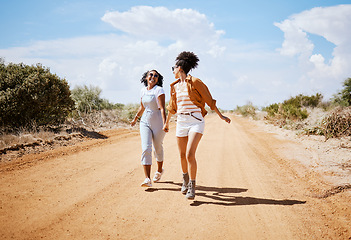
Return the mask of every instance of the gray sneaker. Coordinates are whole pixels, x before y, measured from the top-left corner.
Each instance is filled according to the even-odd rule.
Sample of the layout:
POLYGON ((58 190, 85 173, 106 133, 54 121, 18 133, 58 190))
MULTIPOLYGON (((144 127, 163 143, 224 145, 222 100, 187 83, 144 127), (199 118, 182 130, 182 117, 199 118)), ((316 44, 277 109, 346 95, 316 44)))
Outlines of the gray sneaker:
POLYGON ((189 174, 187 173, 184 174, 183 172, 183 183, 181 189, 182 194, 186 194, 188 190, 189 176, 189 174))
POLYGON ((186 194, 186 198, 189 200, 193 200, 195 197, 195 180, 191 180, 190 182, 189 180, 188 189, 188 190, 186 194))

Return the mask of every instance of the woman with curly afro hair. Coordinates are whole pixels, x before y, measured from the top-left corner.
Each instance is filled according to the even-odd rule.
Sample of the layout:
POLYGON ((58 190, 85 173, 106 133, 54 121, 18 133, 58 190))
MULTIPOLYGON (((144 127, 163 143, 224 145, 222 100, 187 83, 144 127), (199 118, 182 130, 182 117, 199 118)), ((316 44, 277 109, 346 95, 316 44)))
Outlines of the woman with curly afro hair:
POLYGON ((144 187, 151 187, 152 185, 150 174, 151 173, 152 157, 152 145, 153 143, 154 152, 158 166, 158 169, 154 175, 153 182, 158 182, 164 172, 163 165, 164 154, 163 149, 163 141, 165 134, 163 130, 163 126, 166 120, 165 105, 165 94, 162 87, 163 83, 163 76, 155 70, 151 70, 144 73, 141 79, 141 83, 143 83, 145 87, 142 88, 140 93, 141 99, 140 106, 136 115, 132 121, 130 126, 134 126, 141 115, 140 126, 140 132, 142 147, 142 152, 141 163, 144 167, 145 179, 141 186, 144 187))
POLYGON ((168 115, 165 123, 163 129, 167 133, 169 129, 169 121, 172 114, 177 114, 177 120, 176 133, 178 146, 183 174, 183 183, 181 188, 181 192, 186 195, 187 199, 191 200, 195 198, 195 184, 197 169, 197 163, 195 157, 196 150, 204 131, 205 124, 204 117, 207 113, 205 109, 205 104, 207 104, 211 109, 217 113, 220 118, 228 123, 232 122, 228 117, 224 116, 218 109, 216 105, 216 100, 213 99, 207 87, 200 79, 193 77, 188 73, 193 69, 197 67, 199 59, 193 52, 188 52, 184 51, 177 56, 175 65, 172 69, 174 75, 177 80, 170 85, 171 91, 171 97, 168 107, 167 105, 168 115))

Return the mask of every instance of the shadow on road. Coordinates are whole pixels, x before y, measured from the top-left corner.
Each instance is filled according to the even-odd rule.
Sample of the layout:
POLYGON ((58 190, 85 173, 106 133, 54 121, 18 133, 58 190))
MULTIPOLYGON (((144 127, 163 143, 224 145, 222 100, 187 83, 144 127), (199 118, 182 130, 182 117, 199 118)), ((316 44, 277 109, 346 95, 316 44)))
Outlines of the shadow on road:
POLYGON ((74 128, 71 128, 66 130, 66 132, 70 134, 74 132, 78 132, 82 134, 85 138, 86 137, 94 139, 107 139, 108 137, 95 131, 90 131, 84 128, 78 127, 74 128))
MULTIPOLYGON (((189 205, 194 206, 198 206, 206 204, 229 206, 255 205, 288 205, 303 204, 307 201, 292 200, 286 199, 281 200, 260 198, 235 196, 226 195, 224 194, 240 193, 245 192, 249 189, 238 188, 224 187, 210 187, 198 185, 196 187, 196 196, 206 198, 210 201, 199 201, 195 200, 189 205)), ((179 192, 182 183, 176 183, 172 181, 167 181, 163 182, 158 183, 170 184, 175 185, 180 187, 178 188, 149 188, 145 190, 146 192, 167 191, 172 191, 179 192)))

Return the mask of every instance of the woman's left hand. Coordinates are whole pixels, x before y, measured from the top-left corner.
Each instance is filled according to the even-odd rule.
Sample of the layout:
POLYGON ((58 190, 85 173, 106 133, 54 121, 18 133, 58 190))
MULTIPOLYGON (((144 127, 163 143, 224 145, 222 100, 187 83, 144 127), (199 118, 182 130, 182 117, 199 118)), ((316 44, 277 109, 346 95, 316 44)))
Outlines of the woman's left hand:
POLYGON ((223 115, 222 115, 221 119, 227 122, 228 123, 232 122, 231 121, 231 119, 223 115))

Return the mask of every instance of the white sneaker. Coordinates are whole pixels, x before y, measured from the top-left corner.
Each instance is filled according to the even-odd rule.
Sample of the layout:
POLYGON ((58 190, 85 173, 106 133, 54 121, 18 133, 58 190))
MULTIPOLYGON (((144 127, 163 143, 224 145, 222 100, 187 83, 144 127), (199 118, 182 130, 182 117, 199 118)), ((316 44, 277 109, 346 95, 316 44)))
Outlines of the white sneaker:
POLYGON ((150 179, 148 178, 147 177, 141 185, 143 187, 152 187, 152 183, 150 179))
POLYGON ((161 178, 162 174, 164 173, 164 169, 163 168, 161 173, 157 171, 156 172, 153 179, 154 182, 158 182, 161 178))

